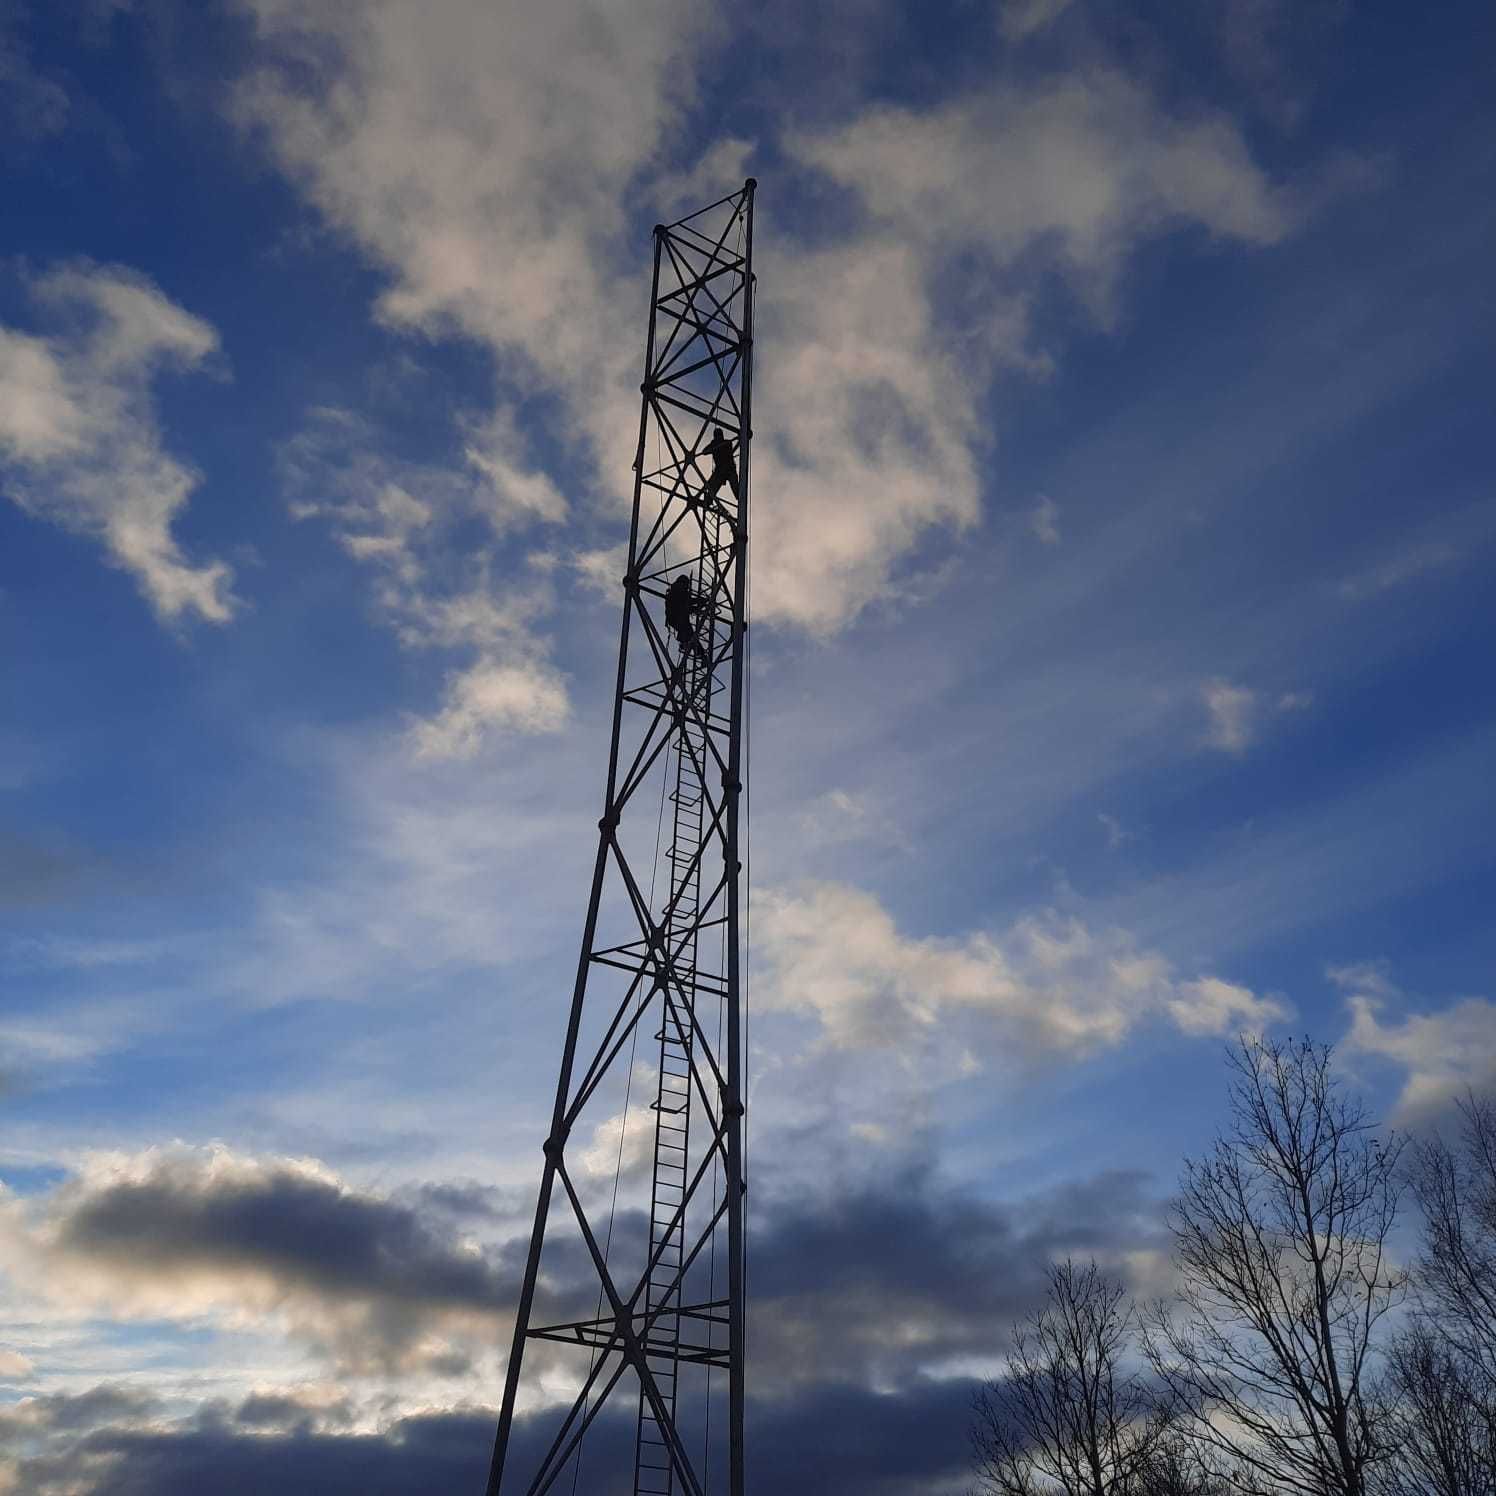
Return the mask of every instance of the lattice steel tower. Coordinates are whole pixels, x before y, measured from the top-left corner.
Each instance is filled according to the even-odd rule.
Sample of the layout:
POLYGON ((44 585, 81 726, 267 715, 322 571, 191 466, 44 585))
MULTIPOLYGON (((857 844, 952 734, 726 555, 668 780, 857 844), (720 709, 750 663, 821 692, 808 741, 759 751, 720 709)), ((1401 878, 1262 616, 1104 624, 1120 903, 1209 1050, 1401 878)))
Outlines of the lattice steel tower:
POLYGON ((753 179, 738 192, 655 233, 653 281, 609 762, 599 841, 533 1229, 508 1364, 488 1494, 567 1492, 742 1496, 744 1384, 744 1137, 740 899, 753 296, 753 179))

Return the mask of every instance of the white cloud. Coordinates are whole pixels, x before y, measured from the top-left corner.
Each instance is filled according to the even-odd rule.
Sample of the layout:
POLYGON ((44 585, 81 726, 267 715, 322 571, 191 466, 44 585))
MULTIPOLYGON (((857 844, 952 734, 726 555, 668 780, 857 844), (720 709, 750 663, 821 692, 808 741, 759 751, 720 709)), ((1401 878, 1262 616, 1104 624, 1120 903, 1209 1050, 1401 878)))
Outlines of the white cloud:
MULTIPOLYGON (((435 335, 458 331, 493 346, 509 371, 531 374, 599 409, 578 435, 605 441, 606 470, 622 486, 637 379, 637 296, 618 301, 608 280, 614 242, 627 220, 625 189, 658 148, 664 128, 690 96, 694 56, 713 23, 707 10, 676 0, 650 0, 621 11, 577 0, 526 8, 497 8, 477 0, 441 0, 416 8, 388 1, 360 7, 250 0, 267 55, 237 95, 236 108, 327 218, 392 274, 378 311, 392 323, 435 335), (308 64, 318 69, 316 84, 306 87, 308 64)), ((486 458, 503 464, 504 433, 497 433, 486 458)))
POLYGON ((836 627, 883 591, 895 562, 932 526, 968 527, 980 516, 980 479, 972 446, 981 439, 973 404, 982 376, 941 355, 926 280, 928 268, 915 248, 896 238, 876 238, 785 259, 760 293, 758 332, 762 347, 775 350, 775 375, 756 386, 755 496, 758 551, 754 579, 756 611, 824 631, 836 627))
MULTIPOLYGON (((491 432, 482 445, 469 445, 465 454, 468 460, 482 475, 491 489, 495 501, 494 510, 498 516, 506 517, 516 512, 556 523, 566 517, 567 505, 564 497, 550 479, 540 471, 521 468, 506 451, 506 439, 491 432)), ((507 438, 508 446, 514 446, 514 438, 507 438)))
POLYGON ((152 379, 165 368, 200 369, 219 348, 214 328, 172 303, 146 279, 120 267, 77 265, 55 271, 31 283, 32 297, 59 327, 52 335, 36 336, 0 329, 0 453, 9 465, 8 493, 25 511, 101 542, 113 563, 132 574, 160 618, 167 622, 193 614, 213 622, 227 621, 234 609, 229 568, 219 560, 194 566, 183 553, 171 530, 198 483, 198 474, 164 450, 152 394, 152 379))
POLYGON ((1211 977, 1181 982, 1160 953, 1143 950, 1122 930, 1091 930, 1079 920, 1050 911, 1023 918, 999 936, 981 932, 953 939, 907 937, 873 895, 844 885, 815 884, 794 892, 768 891, 755 899, 756 954, 769 968, 757 999, 766 1008, 815 1014, 831 1044, 842 1047, 897 1047, 923 1035, 965 1045, 970 1021, 982 1025, 986 1040, 975 1047, 1014 1061, 1080 1056, 1121 1043, 1140 1021, 1163 1014, 1188 1035, 1225 1034, 1242 1027, 1258 1028, 1291 1015, 1285 1004, 1211 977))
POLYGON ((1207 746, 1238 756, 1242 754, 1259 739, 1265 715, 1280 715, 1305 711, 1313 705, 1313 692, 1300 690, 1280 693, 1274 701, 1265 702, 1261 692, 1218 678, 1206 682, 1199 690, 1206 710, 1208 723, 1205 739, 1207 746))
POLYGON ((1254 741, 1260 712, 1260 701, 1257 693, 1250 688, 1234 685, 1224 680, 1218 679, 1207 682, 1200 690, 1209 719, 1205 742, 1209 745, 1224 752, 1240 755, 1254 741))
POLYGON ((1259 1032, 1269 1023, 1283 1021, 1292 1017, 1292 1009, 1280 999, 1256 996, 1248 989, 1211 976, 1178 985, 1178 995, 1165 1002, 1166 1009, 1182 1032, 1193 1036, 1218 1035, 1244 1030, 1259 1032))
POLYGON ((1029 519, 1029 530, 1038 540, 1047 545, 1056 545, 1060 543, 1061 537, 1058 525, 1059 507, 1052 498, 1044 494, 1030 512, 1029 519))
MULTIPOLYGON (((520 518, 558 520, 566 515, 565 501, 547 477, 525 461, 500 452, 510 423, 495 416, 484 429, 471 432, 463 468, 400 461, 382 452, 375 431, 366 420, 346 409, 324 407, 312 411, 306 427, 281 450, 281 468, 295 518, 327 520, 341 546, 356 559, 377 565, 386 581, 378 595, 382 609, 404 634, 442 627, 436 618, 445 606, 431 579, 446 555, 449 527, 475 518, 488 522, 497 538, 520 518)), ((508 632, 520 627, 520 611, 533 612, 540 602, 531 596, 520 610, 510 589, 503 627, 508 632)), ((481 569, 491 560, 492 549, 468 544, 466 552, 481 569)))
POLYGON ((742 182, 751 172, 751 161, 756 148, 751 140, 728 136, 711 144, 687 172, 667 174, 652 186, 661 221, 672 221, 719 198, 742 182))
POLYGON ((774 350, 774 375, 758 388, 760 441, 755 453, 760 556, 754 585, 757 609, 817 628, 833 628, 885 591, 896 563, 933 526, 962 528, 979 518, 990 435, 981 409, 990 381, 1003 369, 1043 374, 1051 357, 1034 345, 1029 313, 1047 275, 1057 270, 1097 315, 1108 316, 1125 262, 1147 236, 1191 222, 1218 236, 1264 245, 1283 237, 1293 217, 1286 200, 1252 163, 1239 132, 1222 118, 1172 118, 1140 86, 1112 70, 1096 70, 1031 86, 1002 84, 928 111, 876 109, 835 130, 792 135, 786 144, 797 161, 853 192, 865 219, 858 237, 812 253, 785 256, 763 283, 759 314, 762 346, 774 350), (936 310, 936 291, 959 309, 953 321, 936 310))
MULTIPOLYGON (((1051 361, 1032 345, 1028 307, 1057 268, 1092 308, 1105 315, 1126 259, 1146 237, 1191 222, 1220 237, 1265 245, 1286 233, 1292 213, 1224 118, 1173 116, 1142 86, 1112 69, 1027 86, 1003 82, 924 112, 882 109, 785 143, 796 168, 834 179, 858 201, 862 220, 849 238, 811 250, 781 236, 758 303, 760 345, 771 362, 758 392, 756 613, 831 630, 892 588, 896 566, 932 527, 960 529, 979 518, 989 427, 981 409, 991 377, 1004 367, 1044 373, 1051 361)), ((434 336, 457 332, 493 348, 502 373, 563 395, 573 450, 596 458, 599 490, 610 505, 622 498, 636 412, 641 246, 623 243, 631 199, 673 197, 713 175, 750 164, 746 141, 712 140, 685 174, 660 161, 667 128, 690 96, 696 63, 720 35, 706 8, 659 0, 617 13, 577 0, 511 13, 471 0, 347 7, 250 0, 265 50, 235 107, 320 211, 390 275, 377 307, 386 321, 434 336)), ((547 519, 561 512, 560 495, 520 460, 516 483, 513 430, 502 427, 479 456, 522 512, 547 519)))
POLYGON ((622 544, 578 552, 571 557, 570 564, 584 585, 616 603, 622 578, 627 568, 627 544, 622 544))
MULTIPOLYGON (((594 459, 615 505, 626 490, 630 430, 637 418, 638 296, 620 294, 609 268, 628 216, 625 188, 659 147, 664 126, 689 97, 693 58, 711 15, 680 0, 649 0, 624 12, 573 1, 515 10, 469 0, 353 7, 250 0, 263 48, 233 107, 325 217, 390 275, 376 310, 383 321, 423 335, 474 337, 495 353, 501 377, 569 396, 569 441, 583 469, 594 459)), ((524 434, 504 405, 466 431, 463 468, 399 473, 403 489, 430 507, 432 521, 419 527, 379 512, 385 473, 400 466, 377 457, 370 432, 355 433, 364 455, 341 478, 335 504, 300 509, 331 519, 346 549, 380 569, 379 605, 409 643, 476 645, 478 657, 448 678, 445 703, 414 737, 424 757, 472 754, 490 729, 552 731, 566 719, 563 678, 549 666, 535 626, 550 604, 550 589, 519 582, 495 601, 489 554, 470 559, 466 583, 439 577, 453 548, 446 517, 476 513, 498 532, 565 519, 571 508, 555 481, 535 463, 524 434)))
POLYGON ((911 850, 907 838, 895 820, 886 813, 874 797, 836 787, 807 801, 796 817, 800 833, 812 847, 826 847, 858 842, 911 850))
MULTIPOLYGON (((621 1111, 597 1123, 593 1130, 591 1140, 577 1155, 582 1170, 593 1179, 610 1183, 616 1178, 632 1180, 651 1167, 654 1157, 654 1143, 657 1115, 650 1104, 631 1104, 626 1115, 621 1111)), ((653 1066, 640 1063, 634 1067, 633 1082, 637 1094, 649 1095, 656 1083, 658 1073, 653 1066)))
POLYGON ((569 718, 569 706, 564 684, 550 667, 531 661, 498 661, 485 659, 449 678, 445 703, 436 718, 418 724, 413 731, 419 756, 436 758, 469 757, 477 751, 489 729, 537 733, 561 731, 569 718))
POLYGON ((476 657, 447 676, 443 702, 434 717, 416 723, 412 735, 419 757, 471 757, 492 732, 552 732, 565 725, 570 709, 564 679, 551 664, 534 625, 552 608, 549 553, 534 553, 528 571, 496 583, 494 547, 468 543, 454 564, 453 530, 475 517, 486 519, 497 533, 506 529, 518 511, 542 518, 561 518, 565 503, 544 476, 494 453, 491 442, 502 421, 483 435, 490 449, 468 448, 469 471, 395 461, 379 452, 368 424, 348 411, 322 409, 282 453, 282 468, 298 519, 324 518, 346 552, 373 570, 377 612, 408 648, 467 650, 476 657))
POLYGON ((1068 274, 1093 301, 1101 301, 1128 256, 1145 237, 1169 226, 1197 225, 1215 236, 1266 245, 1281 239, 1293 223, 1290 202, 1252 162, 1243 136, 1224 116, 1173 117, 1135 81, 1114 69, 1098 68, 1029 85, 1005 84, 925 113, 901 109, 877 109, 842 130, 794 142, 802 158, 858 191, 873 218, 898 229, 906 243, 983 251, 1001 265, 1010 265, 1042 238, 1052 243, 1048 266, 1068 274))
POLYGON ((1442 1108, 1471 1088, 1481 1091, 1496 1083, 1496 1001, 1470 996, 1428 1013, 1404 1012, 1401 1017, 1383 1021, 1388 1009, 1405 1006, 1403 996, 1383 963, 1363 963, 1330 969, 1331 980, 1345 993, 1353 1020, 1343 1045, 1350 1051, 1380 1056, 1405 1068, 1407 1075, 1399 1101, 1399 1111, 1405 1118, 1442 1108))

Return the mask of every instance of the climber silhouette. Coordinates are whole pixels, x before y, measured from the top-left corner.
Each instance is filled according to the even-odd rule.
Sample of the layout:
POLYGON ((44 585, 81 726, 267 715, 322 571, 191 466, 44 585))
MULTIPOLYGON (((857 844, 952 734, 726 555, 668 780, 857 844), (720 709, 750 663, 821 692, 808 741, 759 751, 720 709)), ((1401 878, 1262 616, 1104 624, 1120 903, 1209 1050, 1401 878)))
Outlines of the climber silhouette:
POLYGON ((690 650, 694 650, 703 660, 708 657, 697 635, 693 620, 698 610, 698 601, 694 594, 689 576, 682 573, 674 579, 666 593, 665 602, 665 622, 668 629, 675 634, 683 660, 690 650))
POLYGON ((704 450, 704 454, 713 458, 713 467, 704 489, 704 497, 714 500, 725 482, 729 486, 735 499, 739 499, 738 477, 732 443, 721 426, 713 427, 713 438, 704 450))

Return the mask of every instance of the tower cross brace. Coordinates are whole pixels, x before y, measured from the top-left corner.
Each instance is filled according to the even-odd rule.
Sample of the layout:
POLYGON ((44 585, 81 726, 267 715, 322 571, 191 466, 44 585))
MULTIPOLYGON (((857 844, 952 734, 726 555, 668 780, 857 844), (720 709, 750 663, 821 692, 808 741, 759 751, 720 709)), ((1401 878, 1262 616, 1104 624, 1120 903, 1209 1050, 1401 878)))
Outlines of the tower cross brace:
POLYGON ((754 292, 752 261, 754 183, 672 224, 657 227, 607 780, 594 867, 533 1227, 517 1309, 486 1496, 575 1489, 585 1456, 591 1463, 585 1489, 648 1496, 742 1496, 744 1453, 744 1102, 741 987, 740 824, 746 766, 743 731, 754 292), (624 1155, 628 1130, 648 1140, 640 1158, 624 1155), (636 1087, 651 1098, 643 1125, 630 1104, 636 1087), (603 1144, 616 1148, 617 1169, 598 1166, 603 1144))

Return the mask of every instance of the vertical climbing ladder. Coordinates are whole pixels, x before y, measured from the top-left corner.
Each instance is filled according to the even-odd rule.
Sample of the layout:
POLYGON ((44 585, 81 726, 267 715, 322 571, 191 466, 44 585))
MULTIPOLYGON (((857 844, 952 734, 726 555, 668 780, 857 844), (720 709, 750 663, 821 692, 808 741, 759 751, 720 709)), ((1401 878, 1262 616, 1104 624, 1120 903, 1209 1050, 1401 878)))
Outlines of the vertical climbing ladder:
MULTIPOLYGON (((711 719, 714 696, 723 688, 713 667, 721 642, 715 606, 723 555, 721 518, 706 518, 707 539, 693 577, 693 593, 704 609, 696 621, 697 648, 683 648, 677 670, 682 706, 674 749, 671 840, 666 853, 671 913, 667 923, 668 949, 673 952, 676 981, 663 993, 656 1087, 649 1244, 654 1267, 648 1277, 645 1302, 653 1324, 645 1344, 662 1402, 674 1421, 679 1377, 687 1222, 681 1209, 692 1159, 690 1145, 693 1021, 699 978, 715 985, 720 975, 701 972, 701 849, 705 827, 706 724, 711 719)), ((669 1449, 658 1419, 642 1389, 638 1398, 634 1496, 672 1496, 677 1489, 669 1449)))

